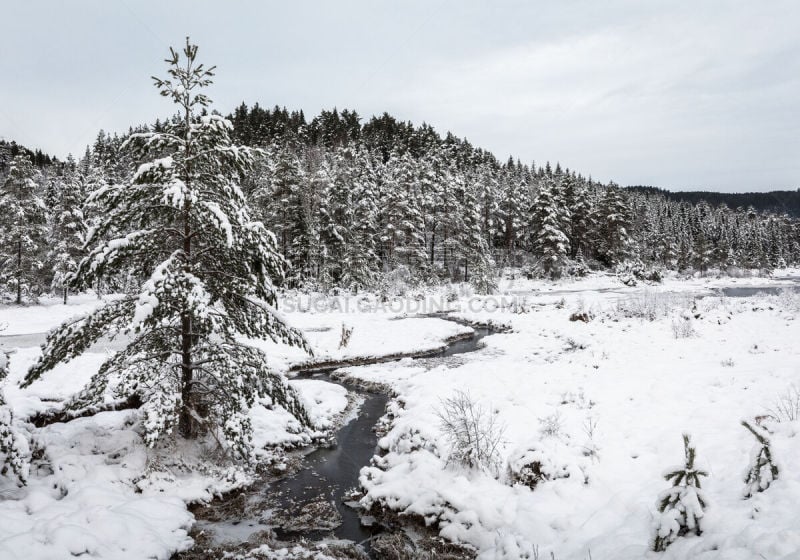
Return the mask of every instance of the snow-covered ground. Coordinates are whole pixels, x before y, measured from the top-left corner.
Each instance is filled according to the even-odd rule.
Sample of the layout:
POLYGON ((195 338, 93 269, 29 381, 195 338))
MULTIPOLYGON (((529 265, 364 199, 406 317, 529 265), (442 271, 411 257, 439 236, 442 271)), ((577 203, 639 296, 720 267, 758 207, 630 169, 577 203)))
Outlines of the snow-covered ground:
MULTIPOLYGON (((553 551, 559 560, 593 558, 800 558, 800 476, 793 467, 800 462, 800 423, 774 424, 774 452, 781 468, 779 479, 764 493, 742 500, 743 476, 755 440, 738 421, 765 415, 793 383, 800 384, 800 295, 693 299, 692 293, 710 294, 721 287, 792 284, 800 275, 791 270, 777 279, 669 279, 656 287, 626 287, 609 275, 557 284, 527 280, 503 281, 500 296, 477 298, 449 289, 386 304, 372 297, 284 301, 283 309, 292 324, 303 330, 315 349, 315 357, 260 340, 274 368, 284 370, 296 364, 404 354, 441 348, 447 339, 470 332, 466 326, 419 315, 446 307, 462 320, 507 326, 511 331, 486 337, 484 349, 452 361, 407 361, 347 368, 346 375, 391 386, 397 397, 391 404, 391 428, 380 444, 388 453, 362 471, 366 505, 377 503, 438 522, 442 535, 473 545, 486 558, 518 558, 538 545, 541 558, 553 551), (657 495, 668 486, 661 476, 665 469, 682 461, 682 432, 691 433, 701 467, 710 472, 704 486, 710 502, 702 536, 680 539, 663 554, 649 553, 657 495), (467 392, 504 425, 497 476, 446 464, 448 446, 436 413, 456 389, 467 392), (509 484, 505 462, 534 450, 546 459, 551 470, 570 477, 544 481, 534 489, 509 484), (592 320, 570 322, 570 314, 584 310, 592 320), (352 330, 347 346, 340 348, 343 327, 352 330)), ((31 430, 44 456, 26 487, 2 486, 0 505, 0 557, 34 559, 86 554, 96 558, 165 558, 190 544, 187 532, 193 521, 185 505, 245 483, 238 471, 189 472, 148 453, 139 435, 137 411, 118 411, 31 430)), ((81 295, 66 307, 55 301, 28 307, 0 307, 0 347, 11 350, 11 370, 4 392, 18 419, 56 407, 87 381, 111 350, 102 346, 52 371, 24 391, 16 385, 38 355, 43 333, 68 318, 97 306, 97 298, 81 295)), ((298 445, 311 441, 284 410, 265 401, 252 412, 256 445, 298 445)), ((328 429, 349 403, 344 388, 321 380, 292 380, 303 396, 319 431, 328 429)))
MULTIPOLYGON (((347 369, 348 376, 391 385, 400 398, 392 406, 393 428, 379 443, 388 453, 360 473, 367 492, 364 505, 380 504, 439 524, 442 535, 474 545, 485 558, 521 558, 538 546, 540 557, 591 558, 637 559, 650 556, 668 558, 800 558, 800 478, 795 467, 800 459, 800 422, 773 424, 775 454, 781 468, 779 480, 764 493, 742 500, 743 478, 755 440, 738 422, 766 415, 793 384, 800 383, 800 292, 768 297, 695 299, 675 293, 729 285, 721 282, 670 282, 656 288, 619 288, 596 278, 560 288, 523 281, 519 291, 532 297, 515 308, 479 311, 477 303, 462 301, 460 318, 508 325, 513 332, 486 337, 486 348, 464 363, 427 369, 419 364, 404 362, 347 369), (466 391, 505 426, 500 452, 502 463, 537 449, 544 468, 570 476, 540 483, 534 491, 522 485, 512 486, 503 467, 498 477, 445 464, 449 448, 436 413, 456 390, 466 391), (710 474, 704 487, 710 502, 701 537, 680 539, 663 554, 649 552, 658 494, 669 486, 661 477, 666 469, 683 461, 683 432, 690 433, 698 449, 699 465, 710 474), (593 318, 588 322, 568 320, 575 311, 589 311, 593 318), (625 316, 645 309, 654 319, 625 316), (555 292, 558 296, 534 297, 541 292, 555 292)), ((489 308, 497 307, 497 298, 485 299, 489 308)))
MULTIPOLYGON (((53 559, 87 554, 91 557, 120 559, 165 558, 192 543, 186 535, 194 519, 185 507, 188 502, 207 499, 248 482, 239 471, 191 472, 189 466, 165 464, 162 457, 149 455, 137 430, 138 415, 136 411, 103 412, 99 415, 32 430, 35 446, 45 451, 38 471, 33 473, 26 487, 19 489, 7 480, 0 489, 0 558, 53 559)), ((93 296, 77 296, 66 307, 57 300, 43 300, 39 306, 0 306, 0 348, 11 353, 10 372, 3 390, 16 418, 22 420, 40 412, 58 409, 63 401, 82 388, 119 343, 99 344, 80 357, 59 366, 25 390, 17 385, 38 356, 46 332, 69 318, 90 311, 102 302, 93 296)), ((471 329, 435 318, 396 320, 398 313, 367 314, 290 312, 291 323, 304 330, 315 351, 314 357, 267 341, 255 341, 268 352, 272 366, 280 371, 304 362, 374 357, 442 348, 448 339, 471 329), (342 323, 352 330, 348 345, 340 349, 342 323)), ((265 399, 252 410, 255 447, 308 445, 312 440, 288 412, 265 399)), ((339 385, 311 379, 291 381, 304 398, 317 429, 324 433, 348 405, 346 390, 339 385)))

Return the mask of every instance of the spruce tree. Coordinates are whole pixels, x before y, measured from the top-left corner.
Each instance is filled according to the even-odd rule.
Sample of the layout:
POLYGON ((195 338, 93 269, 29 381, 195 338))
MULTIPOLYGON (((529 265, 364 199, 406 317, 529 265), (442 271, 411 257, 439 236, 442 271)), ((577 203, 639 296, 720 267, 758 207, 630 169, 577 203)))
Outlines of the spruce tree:
POLYGON ((597 252, 600 260, 608 266, 615 266, 624 262, 630 255, 632 244, 630 221, 630 213, 625 194, 613 183, 606 188, 597 208, 597 252))
POLYGON ((564 209, 558 196, 554 180, 550 178, 544 178, 533 206, 534 237, 533 244, 535 252, 541 259, 542 272, 553 279, 560 277, 564 262, 569 253, 569 240, 562 228, 565 222, 564 209))
POLYGON ((653 545, 653 550, 657 552, 663 551, 678 538, 691 533, 699 536, 702 532, 701 522, 708 502, 701 489, 700 478, 709 475, 704 471, 697 469, 695 465, 696 457, 696 450, 691 443, 689 434, 683 434, 685 456, 683 465, 670 469, 664 476, 665 480, 672 483, 672 487, 659 496, 658 509, 661 515, 657 523, 653 545))
POLYGON ((66 323, 49 334, 38 362, 29 371, 23 384, 29 385, 58 363, 81 354, 101 336, 122 333, 132 338, 127 347, 109 358, 70 405, 71 409, 88 409, 110 396, 121 399, 135 395, 140 399, 145 443, 151 446, 176 429, 185 439, 211 432, 241 457, 250 451, 251 424, 247 411, 260 397, 269 396, 308 426, 308 414, 285 378, 269 369, 265 354, 241 340, 268 338, 308 348, 302 334, 287 325, 278 313, 274 283, 282 278, 284 261, 277 252, 274 237, 261 223, 252 221, 244 196, 236 181, 252 162, 252 151, 231 144, 231 123, 218 115, 197 115, 211 102, 201 89, 210 84, 214 69, 197 63, 197 47, 187 41, 182 55, 171 49, 167 79, 153 78, 162 96, 173 99, 182 115, 164 125, 164 132, 134 133, 126 143, 142 161, 130 184, 105 187, 93 193, 89 199, 100 206, 103 222, 89 234, 90 253, 78 264, 74 283, 83 287, 127 269, 143 280, 139 293, 112 300, 91 314, 66 323))
POLYGON ((51 241, 47 259, 52 269, 53 277, 51 285, 53 289, 61 290, 64 304, 67 304, 68 286, 68 278, 76 271, 77 263, 81 258, 83 242, 85 238, 86 228, 82 207, 84 195, 81 182, 74 168, 68 168, 63 176, 58 182, 59 187, 52 211, 51 226, 51 241))
POLYGON ((0 285, 5 285, 6 289, 15 294, 16 303, 21 304, 23 291, 32 292, 39 284, 38 272, 44 265, 42 255, 46 239, 46 209, 43 201, 36 193, 37 186, 34 180, 34 171, 30 159, 24 155, 18 155, 12 160, 8 174, 0 192, 0 258, 0 285))

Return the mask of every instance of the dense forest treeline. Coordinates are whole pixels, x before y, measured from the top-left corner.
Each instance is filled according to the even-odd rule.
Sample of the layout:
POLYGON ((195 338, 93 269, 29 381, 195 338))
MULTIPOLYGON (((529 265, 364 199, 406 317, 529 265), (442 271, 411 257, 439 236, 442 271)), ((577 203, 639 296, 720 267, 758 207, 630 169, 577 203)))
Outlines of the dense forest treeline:
POLYGON ((754 192, 732 193, 705 191, 671 191, 649 186, 628 186, 627 189, 642 193, 661 195, 671 200, 688 202, 694 204, 705 202, 715 207, 724 204, 732 208, 744 208, 751 207, 759 211, 780 214, 784 213, 795 218, 800 218, 800 188, 796 190, 780 190, 765 192, 754 192))
MULTIPOLYGON (((445 279, 470 281, 480 291, 492 290, 499 267, 519 266, 529 274, 553 277, 586 273, 590 269, 613 269, 629 278, 657 278, 663 268, 685 272, 740 268, 770 269, 800 262, 800 225, 787 212, 761 211, 753 205, 730 207, 724 194, 710 200, 685 200, 652 188, 624 189, 597 181, 557 164, 503 160, 449 133, 442 135, 426 124, 415 126, 386 114, 363 121, 354 111, 324 111, 308 121, 303 113, 241 105, 229 117, 233 141, 262 150, 252 169, 240 179, 254 214, 275 234, 280 250, 292 265, 285 285, 318 289, 385 289, 394 281, 429 283, 445 279)), ((141 162, 124 142, 134 132, 165 130, 167 123, 158 120, 152 125, 133 128, 125 135, 101 134, 78 160, 71 156, 64 162, 16 147, 17 152, 0 171, 2 182, 0 277, 11 294, 46 288, 67 290, 65 280, 79 261, 86 232, 104 219, 85 202, 89 193, 106 185, 128 182, 141 162)), ((0 150, 8 154, 11 144, 2 144, 0 150)))

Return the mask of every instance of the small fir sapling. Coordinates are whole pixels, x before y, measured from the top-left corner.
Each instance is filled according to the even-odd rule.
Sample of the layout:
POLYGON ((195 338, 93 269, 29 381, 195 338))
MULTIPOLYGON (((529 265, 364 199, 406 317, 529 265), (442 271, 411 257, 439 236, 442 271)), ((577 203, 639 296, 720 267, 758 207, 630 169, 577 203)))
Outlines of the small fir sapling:
POLYGON ((665 480, 672 483, 672 487, 659 496, 658 505, 658 510, 661 514, 657 521, 653 546, 653 550, 657 552, 663 551, 678 538, 691 533, 699 536, 702 532, 701 522, 708 504, 707 500, 701 489, 700 477, 709 476, 706 472, 695 468, 696 452, 688 434, 683 435, 685 455, 685 460, 683 465, 670 469, 664 476, 665 480))
POLYGON ((762 428, 752 425, 744 420, 740 423, 756 438, 757 442, 752 451, 750 465, 745 475, 745 486, 744 497, 747 498, 758 492, 762 492, 768 488, 774 480, 778 478, 779 469, 774 461, 771 448, 771 443, 766 431, 762 428))

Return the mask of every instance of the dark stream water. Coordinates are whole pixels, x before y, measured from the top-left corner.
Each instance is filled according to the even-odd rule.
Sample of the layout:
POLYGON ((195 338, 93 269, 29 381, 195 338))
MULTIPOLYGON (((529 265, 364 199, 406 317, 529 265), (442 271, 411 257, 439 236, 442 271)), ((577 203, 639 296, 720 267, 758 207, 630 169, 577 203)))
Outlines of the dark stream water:
MULTIPOLYGON (((334 528, 326 527, 323 512, 319 517, 320 527, 312 529, 298 529, 279 527, 274 518, 268 518, 263 522, 256 520, 228 520, 224 524, 200 522, 199 526, 213 530, 219 540, 246 539, 252 533, 268 527, 274 530, 278 537, 287 540, 300 537, 314 541, 332 536, 361 544, 366 552, 370 552, 370 539, 383 529, 377 524, 363 522, 360 511, 345 504, 351 491, 357 489, 360 469, 368 464, 377 450, 377 437, 374 427, 384 413, 389 397, 383 393, 368 391, 348 383, 335 380, 330 376, 338 367, 329 368, 301 372, 295 379, 317 379, 338 384, 359 395, 363 400, 356 415, 337 432, 333 446, 316 449, 304 457, 302 467, 297 473, 274 482, 261 489, 277 501, 276 515, 283 519, 314 517, 314 512, 320 503, 329 504, 328 514, 334 507, 342 522, 334 528)), ((482 327, 474 327, 474 334, 468 338, 452 341, 442 351, 411 356, 415 360, 437 360, 478 350, 482 338, 497 331, 482 327)), ((374 364, 387 360, 375 359, 374 364)))

